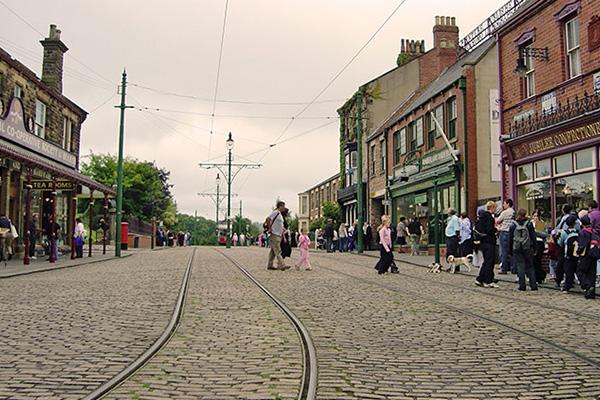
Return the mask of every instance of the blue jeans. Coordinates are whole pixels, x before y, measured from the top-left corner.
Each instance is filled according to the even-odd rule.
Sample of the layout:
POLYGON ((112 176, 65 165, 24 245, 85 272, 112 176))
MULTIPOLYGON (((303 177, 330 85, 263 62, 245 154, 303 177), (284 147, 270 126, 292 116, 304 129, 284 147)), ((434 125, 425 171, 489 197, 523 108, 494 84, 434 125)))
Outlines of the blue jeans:
POLYGON ((502 264, 501 269, 504 273, 510 271, 514 273, 518 273, 516 267, 512 261, 512 257, 509 250, 509 232, 505 231, 501 231, 499 234, 499 252, 501 264, 502 264))
POLYGON ((341 237, 339 240, 339 250, 340 252, 344 252, 347 251, 347 244, 348 238, 344 237, 341 237))

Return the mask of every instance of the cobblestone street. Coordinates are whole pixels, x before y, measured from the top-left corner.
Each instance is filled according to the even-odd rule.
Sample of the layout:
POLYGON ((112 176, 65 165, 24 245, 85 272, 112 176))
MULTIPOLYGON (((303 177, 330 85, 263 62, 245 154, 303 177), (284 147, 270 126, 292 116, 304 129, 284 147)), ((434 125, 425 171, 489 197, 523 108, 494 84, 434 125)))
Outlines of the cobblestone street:
MULTIPOLYGON (((266 271, 267 250, 256 248, 234 248, 225 252, 249 271, 302 321, 316 345, 318 372, 317 399, 599 399, 600 393, 600 334, 598 330, 600 305, 577 294, 567 295, 546 289, 535 292, 517 292, 514 284, 502 284, 499 289, 476 288, 470 275, 430 274, 424 268, 400 264, 400 274, 379 276, 372 269, 376 259, 350 254, 310 253, 315 271, 266 271)), ((4 307, 2 319, 12 322, 2 332, 0 399, 81 398, 133 362, 162 332, 170 316, 191 250, 176 249, 152 253, 139 253, 125 259, 1 280, 4 307)), ((228 260, 212 248, 198 248, 194 261, 182 321, 170 341, 144 366, 105 398, 117 399, 297 399, 302 377, 302 354, 300 339, 289 320, 262 291, 228 260)))

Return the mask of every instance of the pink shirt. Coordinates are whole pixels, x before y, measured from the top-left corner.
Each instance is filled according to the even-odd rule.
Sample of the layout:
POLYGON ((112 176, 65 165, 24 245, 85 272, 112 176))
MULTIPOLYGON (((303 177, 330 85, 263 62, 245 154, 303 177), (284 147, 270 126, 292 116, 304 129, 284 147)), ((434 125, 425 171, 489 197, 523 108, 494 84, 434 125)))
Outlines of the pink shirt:
POLYGON ((384 246, 385 250, 389 252, 391 248, 392 243, 391 238, 391 231, 389 227, 384 227, 379 230, 380 242, 380 244, 384 246))
POLYGON ((299 237, 298 246, 301 249, 305 249, 305 250, 309 249, 311 242, 308 236, 306 235, 302 235, 299 237))

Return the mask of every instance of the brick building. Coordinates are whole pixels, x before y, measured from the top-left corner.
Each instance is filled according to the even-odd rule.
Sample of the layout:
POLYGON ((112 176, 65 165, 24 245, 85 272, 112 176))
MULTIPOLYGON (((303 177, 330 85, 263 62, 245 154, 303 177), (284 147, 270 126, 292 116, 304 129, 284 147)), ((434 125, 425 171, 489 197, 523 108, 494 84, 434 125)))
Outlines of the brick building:
POLYGON ((554 224, 563 204, 570 204, 580 209, 591 199, 599 200, 598 189, 599 185, 600 105, 600 10, 598 2, 593 0, 559 0, 551 1, 533 0, 527 2, 516 16, 498 31, 501 109, 502 153, 504 181, 503 195, 515 199, 516 205, 531 212, 538 207, 550 225, 554 224))
POLYGON ((340 174, 335 174, 335 175, 324 181, 314 186, 302 193, 299 193, 298 222, 299 229, 305 229, 308 231, 310 224, 322 217, 323 203, 328 202, 338 202, 338 186, 340 174))
POLYGON ((68 49, 60 38, 60 30, 51 24, 49 37, 41 41, 44 51, 41 79, 31 70, 0 48, 0 99, 1 103, 0 122, 0 211, 10 218, 20 234, 17 250, 23 248, 28 217, 38 214, 38 229, 42 230, 54 219, 62 228, 62 234, 58 239, 58 245, 69 245, 76 211, 76 194, 81 191, 82 186, 93 193, 113 194, 112 190, 78 173, 81 127, 88 114, 63 94, 62 75, 64 54, 68 49), (30 206, 29 216, 26 212, 28 202, 30 206))

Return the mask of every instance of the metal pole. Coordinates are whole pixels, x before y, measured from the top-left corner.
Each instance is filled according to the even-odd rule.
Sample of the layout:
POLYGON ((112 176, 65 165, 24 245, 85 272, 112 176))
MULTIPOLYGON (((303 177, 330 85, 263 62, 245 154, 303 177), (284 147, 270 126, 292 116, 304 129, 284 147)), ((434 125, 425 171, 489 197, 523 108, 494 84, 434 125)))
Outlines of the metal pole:
POLYGON ((104 204, 103 208, 104 214, 103 212, 104 218, 104 224, 102 228, 103 230, 103 255, 107 254, 106 253, 106 238, 107 230, 106 228, 108 224, 108 212, 109 208, 108 203, 108 196, 105 192, 104 200, 104 204))
POLYGON ((75 259, 76 258, 75 247, 75 240, 74 235, 73 235, 76 224, 77 204, 77 197, 74 193, 76 193, 76 190, 72 195, 71 202, 71 210, 72 210, 70 214, 71 222, 71 232, 69 232, 70 241, 71 245, 71 259, 75 259))
POLYGON ((32 177, 30 172, 27 178, 27 183, 26 187, 27 191, 26 196, 25 224, 25 252, 23 260, 24 265, 30 265, 30 258, 29 254, 31 245, 35 247, 35 239, 32 244, 29 237, 35 237, 35 232, 30 232, 31 218, 31 199, 32 181, 32 177))
POLYGON ((216 226, 216 237, 217 241, 216 243, 218 246, 219 232, 219 197, 220 183, 217 183, 216 192, 216 220, 215 218, 216 226))
POLYGON ((239 218, 238 225, 238 240, 242 232, 242 200, 240 200, 239 218))
POLYGON ((153 217, 152 222, 152 226, 151 243, 151 250, 153 250, 155 245, 155 240, 156 240, 155 236, 156 228, 156 221, 153 217))
POLYGON ((440 263, 440 250, 439 229, 439 217, 438 196, 439 198, 438 191, 438 179, 437 175, 434 179, 434 233, 435 255, 435 263, 439 265, 440 263))
MULTIPOLYGON (((230 219, 231 213, 231 174, 232 152, 232 148, 228 148, 228 176, 227 180, 228 188, 228 193, 227 216, 227 229, 226 248, 231 248, 231 217, 230 219)), ((229 138, 231 138, 231 133, 229 133, 229 138)))
POLYGON ((122 76, 121 91, 121 103, 118 107, 120 110, 120 118, 119 141, 118 153, 117 174, 117 192, 116 227, 115 250, 115 257, 121 257, 121 231, 122 213, 123 191, 123 153, 124 135, 125 113, 125 109, 130 107, 125 105, 126 97, 127 74, 124 69, 122 76))
POLYGON ((357 108, 357 176, 357 229, 358 233, 357 238, 357 252, 362 253, 364 248, 363 225, 363 215, 364 211, 363 196, 363 187, 362 180, 363 182, 362 150, 362 94, 360 88, 356 100, 357 108))
POLYGON ((89 227, 90 233, 89 231, 88 248, 88 257, 92 257, 92 251, 93 243, 92 234, 94 231, 93 223, 94 209, 94 204, 95 204, 93 196, 93 190, 90 191, 89 206, 89 227))
POLYGON ((50 220, 50 226, 48 231, 50 234, 50 248, 49 263, 56 263, 56 256, 55 252, 57 244, 56 232, 55 228, 56 222, 56 206, 57 198, 56 179, 57 178, 53 177, 53 184, 52 182, 53 188, 51 194, 51 200, 50 198, 52 208, 50 220))

